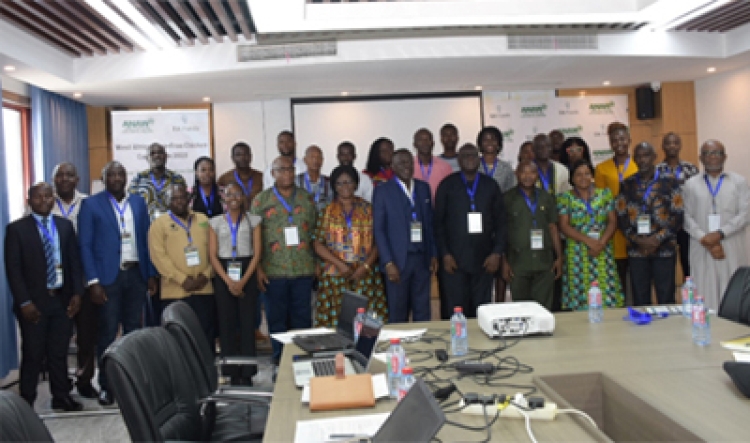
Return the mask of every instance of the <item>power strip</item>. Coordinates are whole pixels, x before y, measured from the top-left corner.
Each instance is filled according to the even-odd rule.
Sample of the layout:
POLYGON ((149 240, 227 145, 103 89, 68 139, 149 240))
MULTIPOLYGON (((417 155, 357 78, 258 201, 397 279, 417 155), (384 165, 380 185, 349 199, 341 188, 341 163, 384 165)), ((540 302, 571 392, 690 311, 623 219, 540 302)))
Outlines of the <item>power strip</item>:
MULTIPOLYGON (((545 402, 544 408, 535 409, 528 411, 524 411, 531 419, 551 421, 556 417, 557 411, 557 405, 552 402, 545 402)), ((486 412, 488 416, 493 417, 497 408, 497 403, 489 405, 482 405, 477 403, 466 406, 462 398, 459 403, 462 413, 476 415, 484 415, 483 408, 486 408, 486 412)), ((516 418, 523 419, 524 417, 516 406, 509 404, 506 408, 502 409, 499 416, 502 418, 516 418)))

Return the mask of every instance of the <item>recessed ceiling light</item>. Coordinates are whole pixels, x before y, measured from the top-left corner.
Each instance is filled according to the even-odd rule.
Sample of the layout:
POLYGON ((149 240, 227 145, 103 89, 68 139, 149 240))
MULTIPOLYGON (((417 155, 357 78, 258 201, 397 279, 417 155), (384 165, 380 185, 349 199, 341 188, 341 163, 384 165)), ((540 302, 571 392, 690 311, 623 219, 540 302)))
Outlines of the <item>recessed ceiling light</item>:
POLYGON ((482 86, 475 86, 474 89, 478 91, 482 90, 482 86))
POLYGON ((579 95, 583 97, 584 96, 586 95, 586 91, 585 90, 581 90, 580 92, 579 90, 579 95))
POLYGON ((73 94, 75 98, 80 98, 82 97, 82 93, 78 92, 77 92, 73 94))
POLYGON ((202 100, 205 102, 210 102, 211 100, 211 98, 207 96, 205 98, 204 96, 202 100))
POLYGON ((346 91, 342 91, 341 94, 343 96, 347 96, 350 94, 346 91))
POLYGON ((716 71, 716 68, 714 67, 709 67, 708 69, 707 67, 707 72, 712 73, 716 71))
POLYGON ((12 65, 7 65, 4 67, 4 71, 8 72, 12 72, 16 70, 16 67, 12 65))
POLYGON ((601 83, 605 86, 609 86, 610 85, 610 81, 603 81, 603 83, 601 83))

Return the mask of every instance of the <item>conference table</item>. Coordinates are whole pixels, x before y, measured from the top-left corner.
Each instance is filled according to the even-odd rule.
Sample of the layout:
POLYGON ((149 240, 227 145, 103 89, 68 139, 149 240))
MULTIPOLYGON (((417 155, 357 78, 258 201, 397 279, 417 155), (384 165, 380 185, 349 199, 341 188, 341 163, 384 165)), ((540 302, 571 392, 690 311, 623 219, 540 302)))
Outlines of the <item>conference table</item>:
MULTIPOLYGON (((556 313, 554 335, 523 337, 513 346, 499 353, 501 357, 515 357, 521 363, 534 369, 529 373, 520 373, 501 381, 510 384, 533 385, 538 388, 536 395, 557 403, 558 408, 572 407, 586 411, 600 426, 596 429, 581 416, 559 414, 553 421, 531 420, 531 427, 538 441, 750 441, 750 400, 741 395, 722 368, 723 362, 734 359, 718 342, 750 334, 750 327, 715 317, 711 318, 712 343, 705 347, 693 345, 690 319, 676 315, 641 326, 622 319, 628 312, 624 309, 606 309, 602 323, 590 324, 586 312, 556 313)), ((301 390, 295 386, 291 367, 292 355, 304 353, 291 343, 284 347, 265 435, 264 442, 293 442, 296 421, 389 412, 397 405, 393 399, 379 399, 374 408, 313 413, 300 400, 301 390)), ((530 441, 523 419, 499 418, 492 427, 492 441, 530 441)), ((414 367, 439 365, 438 360, 423 351, 444 348, 444 343, 419 341, 406 344, 407 356, 411 353, 414 367)), ((524 390, 510 387, 487 387, 477 385, 471 376, 453 381, 462 392, 511 395, 524 390)), ((484 440, 486 433, 467 431, 446 423, 437 436, 443 442, 484 440)), ((501 343, 498 339, 489 339, 472 318, 469 322, 469 345, 471 349, 492 350, 501 343)), ((427 328, 430 336, 441 335, 448 338, 449 321, 387 325, 385 329, 408 329, 427 328)), ((446 415, 448 419, 472 426, 484 426, 484 417, 457 412, 446 415)), ((374 360, 369 371, 374 374, 385 372, 385 364, 374 360)), ((437 371, 443 378, 456 377, 456 371, 437 371)), ((449 400, 459 399, 455 392, 449 400)))

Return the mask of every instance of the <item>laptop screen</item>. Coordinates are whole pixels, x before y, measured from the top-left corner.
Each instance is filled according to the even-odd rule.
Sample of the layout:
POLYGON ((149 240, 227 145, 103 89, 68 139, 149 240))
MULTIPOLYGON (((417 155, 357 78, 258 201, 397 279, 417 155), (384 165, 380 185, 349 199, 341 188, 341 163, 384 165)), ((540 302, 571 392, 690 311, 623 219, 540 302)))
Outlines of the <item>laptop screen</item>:
POLYGON ((351 357, 362 367, 360 368, 365 371, 368 370, 372 355, 375 349, 380 330, 382 327, 382 322, 371 317, 367 317, 363 325, 358 339, 355 346, 355 351, 351 357))
POLYGON ((341 312, 340 310, 337 326, 337 332, 353 341, 353 320, 357 313, 358 307, 367 308, 368 304, 368 300, 366 297, 354 292, 348 291, 344 291, 342 297, 341 312))

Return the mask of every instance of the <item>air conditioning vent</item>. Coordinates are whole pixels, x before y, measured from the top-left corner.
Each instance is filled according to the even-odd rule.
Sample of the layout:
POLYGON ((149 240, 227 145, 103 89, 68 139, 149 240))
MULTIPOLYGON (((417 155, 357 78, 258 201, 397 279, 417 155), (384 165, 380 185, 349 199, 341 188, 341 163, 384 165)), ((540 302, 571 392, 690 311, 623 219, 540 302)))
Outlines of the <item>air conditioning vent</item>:
POLYGON ((508 43, 508 50, 594 50, 598 49, 598 36, 595 34, 590 34, 578 35, 572 34, 570 35, 509 35, 507 39, 508 43))
POLYGON ((239 45, 237 49, 237 58, 239 62, 307 57, 320 56, 333 56, 337 55, 337 45, 336 41, 317 41, 315 42, 308 42, 272 45, 239 45))

